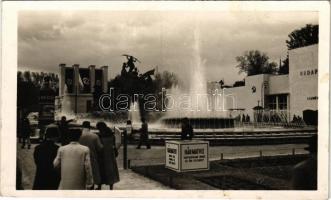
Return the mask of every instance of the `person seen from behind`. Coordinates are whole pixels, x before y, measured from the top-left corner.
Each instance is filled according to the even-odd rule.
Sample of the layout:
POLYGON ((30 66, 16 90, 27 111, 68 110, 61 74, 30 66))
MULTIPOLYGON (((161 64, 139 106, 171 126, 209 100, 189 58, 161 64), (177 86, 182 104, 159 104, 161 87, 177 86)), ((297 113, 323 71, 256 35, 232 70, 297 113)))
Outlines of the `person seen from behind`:
MULTIPOLYGON (((82 125, 83 127, 82 134, 79 140, 80 144, 88 147, 90 151, 90 158, 93 175, 93 181, 96 185, 100 186, 101 182, 100 169, 98 161, 98 157, 101 153, 103 146, 98 136, 90 131, 91 126, 89 121, 84 121, 82 125)), ((101 190, 101 187, 96 188, 101 190)))
POLYGON ((35 147, 34 154, 34 161, 36 165, 36 173, 33 186, 33 190, 57 190, 59 185, 60 179, 60 172, 53 167, 53 161, 56 157, 59 146, 54 143, 59 138, 59 131, 57 125, 49 125, 46 129, 45 138, 43 142, 35 147))
POLYGON ((185 117, 183 120, 181 130, 181 140, 192 140, 193 136, 193 128, 190 124, 188 118, 185 117))
POLYGON ((93 186, 93 177, 90 159, 90 151, 88 147, 79 144, 79 139, 81 135, 81 129, 69 129, 69 132, 71 141, 68 145, 62 146, 58 149, 57 155, 53 163, 53 164, 56 169, 60 169, 61 173, 61 179, 59 189, 62 190, 80 190, 91 189, 93 186))
POLYGON ((148 124, 147 124, 145 119, 143 118, 140 120, 142 121, 142 125, 140 131, 139 129, 140 133, 140 136, 139 143, 137 147, 137 149, 140 149, 142 144, 145 144, 147 149, 150 149, 151 148, 148 136, 148 124))
POLYGON ((99 136, 103 145, 103 152, 102 156, 100 160, 101 174, 101 183, 104 184, 109 185, 110 190, 112 190, 114 184, 120 181, 116 158, 118 155, 118 150, 116 146, 116 143, 114 133, 104 122, 98 122, 97 124, 97 128, 99 131, 99 136))

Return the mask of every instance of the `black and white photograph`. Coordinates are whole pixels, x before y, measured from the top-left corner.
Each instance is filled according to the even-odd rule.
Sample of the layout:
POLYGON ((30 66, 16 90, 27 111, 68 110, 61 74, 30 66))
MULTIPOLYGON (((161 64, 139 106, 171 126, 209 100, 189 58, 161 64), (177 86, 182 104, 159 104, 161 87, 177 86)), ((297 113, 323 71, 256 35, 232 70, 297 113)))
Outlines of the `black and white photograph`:
POLYGON ((319 153, 321 136, 328 148, 328 128, 324 125, 321 133, 321 120, 328 123, 328 105, 321 107, 321 97, 328 103, 320 87, 325 87, 328 94, 328 80, 323 82, 323 73, 328 72, 328 60, 321 65, 321 44, 325 35, 319 9, 278 10, 272 9, 272 4, 266 9, 211 9, 178 7, 174 9, 131 9, 142 5, 136 2, 115 9, 18 9, 17 14, 17 56, 13 89, 16 93, 15 107, 10 110, 16 118, 11 136, 16 136, 11 157, 15 159, 16 171, 14 179, 16 191, 55 190, 86 190, 98 194, 99 190, 140 190, 271 191, 324 192, 327 188, 318 178, 328 174, 328 164, 319 160, 328 161, 328 155, 319 153))

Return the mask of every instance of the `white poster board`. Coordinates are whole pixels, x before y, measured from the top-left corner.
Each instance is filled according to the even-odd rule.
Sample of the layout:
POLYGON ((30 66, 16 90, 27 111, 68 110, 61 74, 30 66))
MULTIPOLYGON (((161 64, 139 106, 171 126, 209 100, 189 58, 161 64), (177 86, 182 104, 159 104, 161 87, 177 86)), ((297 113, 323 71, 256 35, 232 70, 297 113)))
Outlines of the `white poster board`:
POLYGON ((190 171, 209 170, 208 150, 209 152, 209 142, 207 141, 187 140, 182 141, 166 141, 165 148, 166 156, 165 163, 166 161, 165 167, 169 169, 177 171, 177 172, 190 171))

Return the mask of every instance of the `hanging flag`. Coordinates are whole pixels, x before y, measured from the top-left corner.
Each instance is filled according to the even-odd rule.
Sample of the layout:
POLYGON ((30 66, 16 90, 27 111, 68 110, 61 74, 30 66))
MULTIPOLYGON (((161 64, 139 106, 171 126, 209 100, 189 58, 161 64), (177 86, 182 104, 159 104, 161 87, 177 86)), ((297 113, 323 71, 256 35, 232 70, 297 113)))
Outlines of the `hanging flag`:
POLYGON ((95 87, 99 87, 102 88, 102 70, 100 69, 96 69, 95 72, 95 87))
POLYGON ((80 79, 81 84, 80 82, 81 85, 82 83, 82 88, 81 92, 84 93, 90 93, 90 70, 88 69, 79 69, 80 79))
POLYGON ((67 88, 67 93, 73 93, 74 91, 74 69, 70 67, 66 67, 65 70, 65 84, 67 88))

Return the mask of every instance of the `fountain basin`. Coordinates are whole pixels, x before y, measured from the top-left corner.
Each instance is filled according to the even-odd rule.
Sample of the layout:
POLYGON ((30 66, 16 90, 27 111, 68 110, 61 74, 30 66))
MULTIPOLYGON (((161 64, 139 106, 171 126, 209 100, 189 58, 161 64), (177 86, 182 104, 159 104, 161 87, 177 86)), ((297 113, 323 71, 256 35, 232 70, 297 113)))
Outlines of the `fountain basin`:
MULTIPOLYGON (((217 129, 230 128, 234 128, 234 119, 232 118, 224 118, 206 117, 196 117, 192 118, 188 118, 189 122, 195 130, 196 129, 217 129)), ((162 119, 162 125, 163 123, 166 127, 173 128, 180 128, 183 120, 185 118, 181 118, 179 117, 177 118, 168 118, 162 119)))

